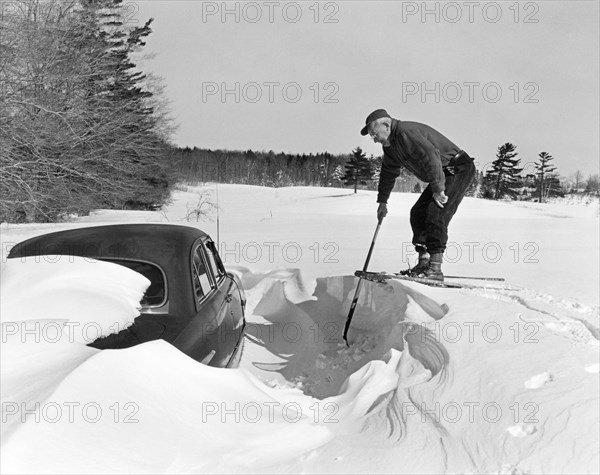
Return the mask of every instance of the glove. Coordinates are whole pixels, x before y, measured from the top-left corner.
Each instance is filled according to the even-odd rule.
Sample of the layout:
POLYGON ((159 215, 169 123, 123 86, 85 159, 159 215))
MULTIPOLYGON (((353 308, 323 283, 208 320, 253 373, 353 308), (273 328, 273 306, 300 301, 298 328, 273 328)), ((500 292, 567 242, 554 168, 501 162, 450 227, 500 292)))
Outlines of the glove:
POLYGON ((448 198, 443 191, 439 192, 434 192, 433 195, 433 199, 435 202, 438 207, 443 208, 445 203, 448 201, 448 198))

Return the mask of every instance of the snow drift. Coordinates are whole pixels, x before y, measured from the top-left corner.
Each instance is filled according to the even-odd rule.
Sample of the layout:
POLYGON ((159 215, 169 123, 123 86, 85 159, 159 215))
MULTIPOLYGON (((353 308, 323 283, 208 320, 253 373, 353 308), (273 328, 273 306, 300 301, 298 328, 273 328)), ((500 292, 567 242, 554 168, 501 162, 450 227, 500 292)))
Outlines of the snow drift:
MULTIPOLYGON (((341 335, 357 279, 350 275, 362 264, 374 226, 375 193, 313 188, 271 189, 238 185, 220 185, 221 251, 226 266, 241 275, 248 299, 246 347, 239 370, 214 369, 198 364, 160 340, 124 350, 101 351, 85 346, 88 337, 126 325, 137 315, 137 302, 147 283, 126 268, 90 262, 33 265, 2 261, 2 470, 7 472, 150 473, 180 472, 433 473, 599 473, 599 374, 597 264, 575 269, 569 264, 584 251, 592 264, 598 262, 597 208, 465 200, 451 230, 455 248, 464 251, 445 268, 453 273, 506 276, 510 286, 456 290, 430 288, 410 282, 364 283, 346 348, 341 335), (20 322, 26 322, 41 339, 21 341, 20 322), (496 260, 480 254, 485 245, 500 251, 496 260), (55 342, 57 327, 64 329, 63 338, 55 342)), ((394 193, 372 260, 373 270, 398 270, 403 265, 408 213, 415 195, 394 193)), ((165 213, 100 212, 59 228, 114 222, 181 220, 202 187, 177 193, 165 213)), ((41 232, 57 230, 55 225, 2 226, 2 248, 41 232)), ((215 238, 214 222, 198 224, 215 238)))
POLYGON ((2 297, 0 305, 1 332, 2 338, 0 371, 2 380, 1 398, 2 402, 2 436, 4 437, 19 424, 20 414, 33 409, 53 391, 68 374, 99 351, 84 345, 100 337, 116 332, 130 325, 139 313, 139 302, 149 282, 145 277, 125 267, 85 258, 69 256, 46 256, 9 260, 1 266, 0 293, 2 297), (8 417, 9 412, 15 412, 19 417, 8 417))
MULTIPOLYGON (((373 471, 440 472, 566 471, 589 472, 596 468, 598 449, 593 443, 598 421, 589 417, 597 412, 597 369, 591 366, 598 349, 596 338, 576 337, 551 326, 538 328, 535 346, 513 341, 518 322, 517 303, 433 289, 427 296, 414 283, 364 284, 350 335, 350 348, 343 343, 341 333, 356 283, 352 275, 318 278, 314 293, 308 297, 300 273, 292 268, 258 274, 239 268, 249 299, 248 345, 242 370, 215 369, 196 363, 165 342, 155 341, 124 350, 100 351, 88 348, 80 340, 32 347, 12 337, 3 356, 3 416, 11 429, 4 438, 2 469, 10 472, 53 473, 176 472, 353 471, 366 456, 373 471), (52 375, 51 382, 19 392, 42 371, 52 375), (564 428, 568 420, 586 433, 576 445, 564 428), (539 355, 558 351, 569 346, 567 356, 550 363, 539 355), (575 454, 569 461, 556 455, 567 448, 575 454), (459 329, 473 328, 471 338, 459 337, 459 329), (573 404, 572 388, 578 388, 578 404, 573 404), (487 323, 486 333, 477 333, 487 323), (45 364, 39 364, 41 350, 45 364)), ((89 281, 81 277, 85 264, 61 271, 61 280, 74 271, 68 282, 74 296, 68 304, 74 315, 89 315, 89 281)), ((112 287, 108 293, 119 305, 103 312, 104 318, 141 291, 145 283, 126 274, 124 292, 112 287)), ((58 284, 41 272, 39 285, 32 286, 43 297, 58 284)), ((524 307, 520 309, 529 323, 546 315, 524 307)), ((66 317, 57 305, 44 317, 56 322, 66 317)), ((114 266, 106 265, 107 277, 114 278, 114 266)))

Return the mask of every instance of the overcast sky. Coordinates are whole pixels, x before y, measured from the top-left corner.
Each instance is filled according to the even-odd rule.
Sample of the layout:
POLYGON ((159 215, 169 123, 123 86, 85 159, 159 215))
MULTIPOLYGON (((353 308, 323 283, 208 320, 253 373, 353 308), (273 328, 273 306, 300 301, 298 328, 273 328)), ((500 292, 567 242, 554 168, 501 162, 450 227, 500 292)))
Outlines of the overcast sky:
POLYGON ((142 67, 164 78, 173 113, 179 127, 175 139, 176 144, 205 148, 270 150, 303 153, 316 152, 347 153, 359 145, 370 154, 380 155, 382 149, 358 133, 371 110, 385 107, 394 118, 423 122, 433 126, 477 159, 480 169, 494 160, 498 146, 506 142, 514 143, 527 170, 542 151, 552 154, 562 176, 580 170, 587 174, 599 172, 599 5, 598 1, 463 2, 342 1, 334 2, 212 2, 175 0, 126 2, 131 21, 155 18, 147 49, 156 56, 142 67))

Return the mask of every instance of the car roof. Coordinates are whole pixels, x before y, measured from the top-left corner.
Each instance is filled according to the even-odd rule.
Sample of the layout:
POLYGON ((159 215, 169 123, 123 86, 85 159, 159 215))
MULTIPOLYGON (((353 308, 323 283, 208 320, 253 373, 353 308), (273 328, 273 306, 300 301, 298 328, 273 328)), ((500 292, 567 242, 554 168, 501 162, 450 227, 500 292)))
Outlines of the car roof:
POLYGON ((54 232, 34 237, 24 241, 13 247, 8 256, 9 258, 51 254, 79 256, 93 258, 118 259, 134 259, 149 260, 165 267, 183 255, 189 258, 189 249, 198 238, 210 238, 207 234, 199 229, 188 226, 154 223, 144 223, 142 224, 123 224, 86 227, 54 232))
POLYGON ((164 271, 169 287, 169 314, 179 316, 191 315, 195 311, 193 295, 193 285, 190 277, 192 245, 200 239, 211 239, 207 234, 196 228, 188 226, 154 223, 145 224, 126 224, 94 226, 54 232, 34 237, 15 245, 8 254, 8 258, 14 258, 43 255, 69 255, 108 260, 128 259, 155 263, 164 271))

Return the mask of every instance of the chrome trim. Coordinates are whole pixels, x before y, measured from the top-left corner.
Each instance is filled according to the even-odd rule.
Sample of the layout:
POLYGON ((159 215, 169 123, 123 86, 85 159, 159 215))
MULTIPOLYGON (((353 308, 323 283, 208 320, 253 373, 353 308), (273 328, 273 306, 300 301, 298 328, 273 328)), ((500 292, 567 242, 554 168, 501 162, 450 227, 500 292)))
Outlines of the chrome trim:
POLYGON ((167 300, 166 304, 162 305, 161 307, 149 306, 142 306, 140 312, 143 315, 152 315, 169 314, 170 309, 169 308, 169 303, 167 300))

